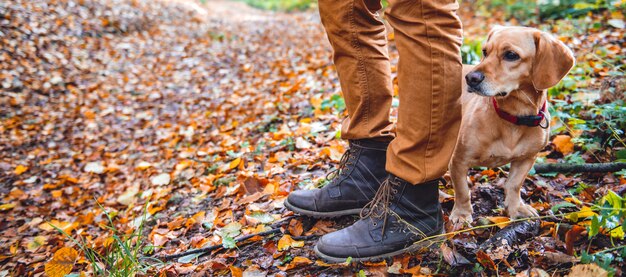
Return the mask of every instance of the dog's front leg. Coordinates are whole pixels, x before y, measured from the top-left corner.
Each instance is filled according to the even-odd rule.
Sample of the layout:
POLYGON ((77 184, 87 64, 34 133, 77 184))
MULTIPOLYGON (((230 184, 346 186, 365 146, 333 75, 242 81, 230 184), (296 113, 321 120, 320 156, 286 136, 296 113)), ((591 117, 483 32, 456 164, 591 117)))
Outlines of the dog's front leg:
POLYGON ((471 198, 469 189, 469 185, 467 181, 467 173, 470 167, 460 159, 455 159, 454 156, 450 164, 450 170, 452 185, 453 183, 455 202, 449 219, 452 224, 453 230, 459 230, 466 225, 470 225, 473 221, 472 214, 473 211, 471 203, 471 198))
POLYGON ((513 161, 510 168, 509 177, 504 186, 505 194, 505 204, 509 217, 516 218, 538 216, 538 214, 534 208, 524 203, 521 197, 520 191, 524 181, 528 173, 534 164, 534 157, 528 159, 513 161))

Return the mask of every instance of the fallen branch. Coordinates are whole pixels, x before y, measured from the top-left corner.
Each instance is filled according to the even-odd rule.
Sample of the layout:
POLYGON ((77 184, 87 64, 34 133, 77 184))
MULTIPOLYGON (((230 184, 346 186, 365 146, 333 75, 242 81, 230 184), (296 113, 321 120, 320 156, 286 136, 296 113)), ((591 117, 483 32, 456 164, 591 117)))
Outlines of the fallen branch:
POLYGON ((551 172, 568 173, 582 173, 584 172, 595 173, 616 172, 626 168, 626 163, 620 162, 614 163, 601 163, 579 164, 559 163, 537 164, 534 165, 534 169, 536 173, 547 173, 551 172))
POLYGON ((527 220, 525 221, 517 222, 510 225, 500 230, 493 236, 484 242, 478 248, 484 250, 492 249, 505 246, 510 246, 517 245, 535 236, 539 233, 540 223, 538 220, 527 220))
MULTIPOLYGON (((203 253, 207 253, 219 249, 224 246, 220 244, 221 245, 216 245, 195 249, 180 253, 168 255, 163 255, 157 259, 164 260, 168 260, 175 259, 194 254, 203 253)), ((282 232, 280 228, 275 228, 270 230, 262 232, 251 234, 237 238, 235 241, 237 243, 247 240, 256 236, 265 236, 280 233, 282 232)))

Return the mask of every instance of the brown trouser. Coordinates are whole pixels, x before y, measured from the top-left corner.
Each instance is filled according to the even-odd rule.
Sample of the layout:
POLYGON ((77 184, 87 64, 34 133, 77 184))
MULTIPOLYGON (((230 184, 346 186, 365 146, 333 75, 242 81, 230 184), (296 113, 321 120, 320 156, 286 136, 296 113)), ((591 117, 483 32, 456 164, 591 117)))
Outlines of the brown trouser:
POLYGON ((400 57, 398 67, 399 105, 397 126, 395 132, 389 117, 393 93, 385 27, 378 15, 381 5, 380 0, 319 0, 319 8, 322 22, 334 51, 334 59, 349 115, 342 124, 342 139, 393 139, 388 149, 386 171, 415 184, 441 177, 446 171, 457 137, 461 116, 460 96, 462 67, 460 53, 462 38, 461 23, 455 12, 458 8, 457 0, 390 0, 386 18, 395 31, 395 39, 400 57))

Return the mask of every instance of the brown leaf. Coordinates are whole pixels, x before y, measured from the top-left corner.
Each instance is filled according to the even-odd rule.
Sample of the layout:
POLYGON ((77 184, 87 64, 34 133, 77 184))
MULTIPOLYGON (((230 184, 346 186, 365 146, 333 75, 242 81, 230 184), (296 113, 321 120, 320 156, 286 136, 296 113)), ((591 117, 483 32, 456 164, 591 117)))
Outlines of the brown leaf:
POLYGON ((292 219, 289 224, 289 225, 288 229, 290 234, 294 236, 301 236, 303 232, 303 228, 302 223, 301 221, 296 219, 292 219))
POLYGON ((581 276, 590 277, 604 277, 608 276, 608 272, 597 265, 593 263, 589 264, 579 264, 573 267, 570 272, 567 276, 572 277, 583 277, 581 276))
POLYGON ((446 262, 452 266, 457 266, 465 264, 470 264, 470 261, 468 260, 457 251, 447 245, 447 243, 442 243, 440 249, 443 257, 446 262))
POLYGON ((578 241, 579 239, 583 237, 582 233, 587 229, 583 227, 578 225, 573 225, 571 229, 565 234, 565 241, 566 253, 569 255, 573 255, 575 251, 574 247, 574 243, 578 241))
POLYGON ((476 255, 477 261, 484 267, 490 270, 496 271, 497 270, 497 266, 496 265, 489 255, 484 252, 484 251, 481 250, 476 253, 476 255))

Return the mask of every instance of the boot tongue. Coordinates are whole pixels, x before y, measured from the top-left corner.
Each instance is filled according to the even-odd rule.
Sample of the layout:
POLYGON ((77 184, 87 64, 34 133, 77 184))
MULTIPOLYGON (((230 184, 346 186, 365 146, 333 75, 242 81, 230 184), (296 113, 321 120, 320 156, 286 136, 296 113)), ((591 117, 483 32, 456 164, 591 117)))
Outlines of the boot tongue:
POLYGON ((373 237, 375 240, 383 238, 389 215, 390 209, 389 207, 398 191, 397 187, 401 185, 394 177, 389 176, 383 183, 372 200, 361 210, 361 218, 369 218, 372 222, 372 226, 376 229, 380 228, 381 232, 370 232, 371 234, 376 233, 380 233, 380 237, 373 237), (382 224, 380 221, 382 218, 382 224))

